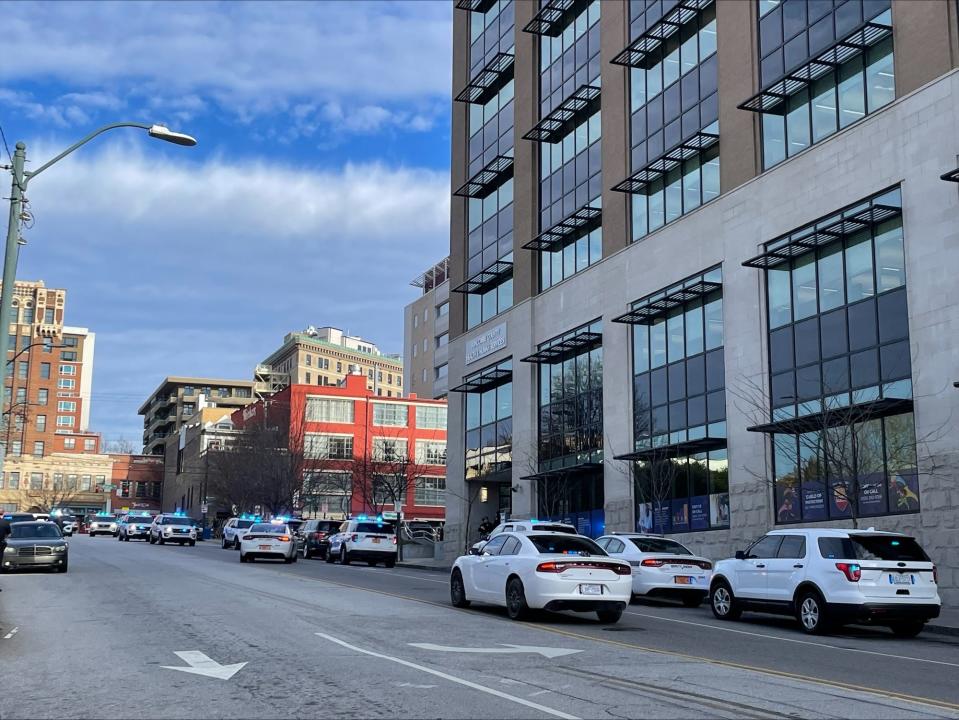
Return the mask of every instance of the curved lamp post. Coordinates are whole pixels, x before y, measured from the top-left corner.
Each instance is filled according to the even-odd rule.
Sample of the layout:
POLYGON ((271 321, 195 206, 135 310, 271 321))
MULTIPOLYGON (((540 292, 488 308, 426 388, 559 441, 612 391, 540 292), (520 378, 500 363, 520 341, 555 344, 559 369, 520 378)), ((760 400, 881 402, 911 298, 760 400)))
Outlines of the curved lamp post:
MULTIPOLYGON (((184 146, 194 146, 198 142, 191 136, 170 130, 162 125, 133 122, 119 122, 106 125, 92 132, 35 170, 25 170, 26 146, 22 141, 17 143, 11 166, 6 167, 12 171, 12 185, 0 300, 0 358, 6 360, 9 347, 9 327, 18 258, 19 220, 21 216, 23 197, 29 182, 36 176, 102 133, 118 128, 136 128, 146 130, 151 137, 184 146)), ((0 411, 4 407, 6 391, 5 384, 0 383, 0 411)), ((2 472, 6 449, 5 442, 0 450, 0 472, 2 472)))

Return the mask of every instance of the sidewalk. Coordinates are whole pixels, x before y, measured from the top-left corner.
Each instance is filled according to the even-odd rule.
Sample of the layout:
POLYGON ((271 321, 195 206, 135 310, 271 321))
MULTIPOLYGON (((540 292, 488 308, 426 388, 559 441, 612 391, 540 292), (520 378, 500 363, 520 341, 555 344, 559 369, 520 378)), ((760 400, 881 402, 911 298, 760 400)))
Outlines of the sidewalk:
POLYGON ((449 573, 451 569, 451 565, 445 561, 440 561, 429 558, 418 558, 407 561, 398 561, 395 566, 399 567, 433 571, 445 573, 449 573))

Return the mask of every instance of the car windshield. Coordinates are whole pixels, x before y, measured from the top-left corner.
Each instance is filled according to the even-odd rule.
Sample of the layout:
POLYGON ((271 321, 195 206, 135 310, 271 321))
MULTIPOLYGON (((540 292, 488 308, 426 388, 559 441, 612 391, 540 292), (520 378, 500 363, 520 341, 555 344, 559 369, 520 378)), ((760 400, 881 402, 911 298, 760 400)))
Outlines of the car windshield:
POLYGON ((592 555, 607 555, 594 541, 588 538, 577 536, 530 535, 529 538, 539 552, 543 554, 592 555))
POLYGON ((139 516, 128 519, 128 523, 143 524, 150 524, 153 522, 153 518, 149 516, 139 516))
POLYGON ((359 522, 356 527, 356 532, 367 533, 393 533, 394 529, 392 523, 359 522))
POLYGON ((60 538, 61 535, 58 527, 54 524, 43 522, 31 522, 29 523, 16 523, 11 526, 11 538, 17 539, 36 538, 60 538))
POLYGON ((674 541, 658 538, 630 538, 630 540, 642 553, 658 553, 678 555, 692 555, 692 553, 684 546, 674 541))
POLYGON ((182 517, 165 517, 160 520, 160 525, 192 525, 195 521, 190 518, 182 517))
POLYGON ((116 518, 112 516, 98 516, 93 519, 93 522, 104 523, 111 523, 116 522, 116 518))
POLYGON ((928 562, 929 558, 914 538, 902 536, 866 535, 852 535, 848 538, 838 537, 822 537, 817 541, 823 558, 834 559, 882 560, 885 561, 915 561, 928 562))
POLYGON ((274 524, 262 523, 252 525, 250 529, 251 533, 270 534, 288 534, 288 529, 286 525, 280 524, 274 524))
POLYGON ((254 523, 254 520, 238 520, 234 526, 238 529, 243 529, 251 527, 254 523))

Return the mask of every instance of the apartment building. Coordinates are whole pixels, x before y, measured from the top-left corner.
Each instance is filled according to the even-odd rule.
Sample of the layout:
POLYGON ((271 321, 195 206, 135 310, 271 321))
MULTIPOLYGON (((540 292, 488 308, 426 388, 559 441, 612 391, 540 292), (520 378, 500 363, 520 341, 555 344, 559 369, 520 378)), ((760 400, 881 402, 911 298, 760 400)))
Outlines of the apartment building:
POLYGON ((301 505, 294 509, 305 517, 341 518, 350 513, 393 513, 397 499, 402 505, 405 520, 441 525, 445 516, 446 492, 446 402, 412 396, 402 398, 381 396, 370 389, 365 374, 348 375, 342 386, 291 385, 270 398, 235 412, 232 419, 235 427, 253 431, 257 426, 284 427, 292 454, 303 459, 295 465, 303 472, 303 490, 298 495, 301 505))
POLYGON ((448 256, 415 278, 410 284, 422 290, 422 294, 404 308, 404 384, 407 392, 422 397, 441 399, 446 397, 448 390, 449 295, 448 256))
POLYGON ((138 414, 144 417, 143 428, 143 455, 164 455, 166 438, 176 435, 187 420, 204 407, 236 409, 254 402, 254 381, 226 379, 171 376, 164 379, 138 410, 138 414))
POLYGON ((6 390, 3 422, 0 426, 0 444, 5 444, 7 457, 29 455, 39 458, 52 453, 100 453, 100 435, 88 431, 96 335, 87 328, 65 326, 66 290, 47 288, 43 281, 17 281, 14 292, 6 380, 6 390))
POLYGON ((946 602, 959 603, 954 474, 959 452, 957 371, 959 235, 959 137, 959 20, 956 3, 920 0, 635 0, 577 1, 456 0, 454 13, 450 286, 448 547, 458 552, 475 533, 475 517, 501 512, 571 520, 586 534, 643 529, 672 534, 708 556, 723 557, 771 527, 802 524, 865 525, 914 533, 937 563, 946 602))
POLYGON ((376 395, 387 397, 401 397, 404 391, 403 362, 399 356, 383 354, 375 344, 332 327, 316 328, 312 326, 301 332, 291 332, 284 337, 283 344, 255 369, 261 395, 266 396, 290 384, 296 385, 333 386, 343 383, 348 375, 359 372, 367 377, 367 387, 376 395))

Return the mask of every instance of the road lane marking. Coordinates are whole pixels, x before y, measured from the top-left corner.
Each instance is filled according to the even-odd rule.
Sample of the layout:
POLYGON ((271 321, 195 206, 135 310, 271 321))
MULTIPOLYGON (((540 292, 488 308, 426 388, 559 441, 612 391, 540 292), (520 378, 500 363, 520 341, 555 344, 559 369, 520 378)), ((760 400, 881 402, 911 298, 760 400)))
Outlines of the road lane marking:
POLYGON ((11 639, 18 631, 20 627, 15 627, 3 637, 5 638, 3 639, 7 640, 11 639))
POLYGON ((561 648, 507 644, 499 644, 503 647, 488 648, 443 646, 429 643, 407 643, 408 645, 421 649, 442 652, 473 653, 478 654, 538 654, 549 659, 580 653, 583 650, 561 648))
POLYGON ((393 684, 397 687, 419 689, 434 689, 438 687, 437 685, 414 684, 407 682, 399 682, 393 684))
POLYGON ((534 709, 549 715, 567 720, 580 720, 576 716, 491 688, 434 669, 381 653, 361 648, 324 633, 317 632, 316 635, 341 646, 359 653, 385 660, 427 673, 490 695, 534 709))
POLYGON ((189 667, 177 666, 160 666, 161 668, 195 674, 223 680, 228 680, 247 664, 247 662, 225 665, 216 662, 200 651, 173 651, 177 656, 188 663, 189 667))
POLYGON ((935 660, 862 649, 839 646, 823 642, 817 642, 744 630, 731 627, 723 627, 708 623, 702 623, 665 617, 652 614, 627 611, 624 614, 705 628, 749 636, 818 647, 842 651, 874 655, 893 659, 906 660, 941 665, 959 668, 959 663, 935 660))

